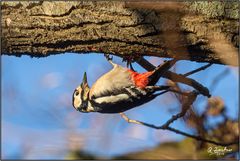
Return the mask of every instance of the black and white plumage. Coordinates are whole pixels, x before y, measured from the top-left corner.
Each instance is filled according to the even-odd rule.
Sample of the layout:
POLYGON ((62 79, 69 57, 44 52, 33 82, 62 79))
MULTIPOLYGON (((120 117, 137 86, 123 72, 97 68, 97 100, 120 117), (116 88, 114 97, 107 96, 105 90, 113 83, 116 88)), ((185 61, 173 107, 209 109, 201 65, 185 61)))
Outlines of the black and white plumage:
POLYGON ((144 73, 138 73, 133 71, 129 69, 116 64, 109 60, 109 62, 113 65, 113 69, 108 72, 102 76, 93 84, 92 88, 90 88, 87 82, 87 77, 85 72, 84 76, 83 81, 75 90, 73 94, 73 104, 74 108, 81 112, 88 112, 111 113, 118 113, 123 112, 148 102, 152 100, 159 95, 157 91, 165 90, 169 88, 169 86, 155 86, 156 83, 162 75, 166 71, 174 65, 176 61, 175 59, 168 61, 159 66, 153 71, 148 72, 144 73))

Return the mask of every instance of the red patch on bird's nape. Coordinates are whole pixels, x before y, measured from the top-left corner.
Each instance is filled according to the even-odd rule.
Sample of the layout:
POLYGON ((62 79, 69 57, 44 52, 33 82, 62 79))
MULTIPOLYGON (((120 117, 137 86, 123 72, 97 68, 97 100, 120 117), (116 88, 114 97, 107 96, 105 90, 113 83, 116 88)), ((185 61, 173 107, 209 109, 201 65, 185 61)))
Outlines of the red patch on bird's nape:
POLYGON ((132 79, 137 87, 144 88, 148 85, 149 81, 148 78, 151 74, 152 76, 153 71, 142 73, 138 73, 133 71, 129 69, 130 70, 128 70, 131 74, 132 79))

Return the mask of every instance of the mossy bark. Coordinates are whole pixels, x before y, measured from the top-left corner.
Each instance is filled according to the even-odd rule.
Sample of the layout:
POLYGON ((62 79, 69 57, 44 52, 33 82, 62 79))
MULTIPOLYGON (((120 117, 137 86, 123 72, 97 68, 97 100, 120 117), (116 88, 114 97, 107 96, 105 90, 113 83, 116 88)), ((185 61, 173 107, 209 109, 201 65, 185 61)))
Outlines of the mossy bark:
POLYGON ((237 52, 239 39, 238 30, 239 25, 238 20, 238 2, 175 2, 143 2, 103 1, 73 1, 69 2, 59 1, 52 2, 48 1, 33 1, 31 2, 1 2, 2 22, 1 21, 2 33, 2 54, 20 56, 25 54, 34 57, 41 57, 66 52, 89 53, 87 52, 108 53, 120 56, 145 56, 172 57, 200 62, 205 62, 238 65, 238 56, 237 52), (226 51, 222 52, 223 45, 226 51))

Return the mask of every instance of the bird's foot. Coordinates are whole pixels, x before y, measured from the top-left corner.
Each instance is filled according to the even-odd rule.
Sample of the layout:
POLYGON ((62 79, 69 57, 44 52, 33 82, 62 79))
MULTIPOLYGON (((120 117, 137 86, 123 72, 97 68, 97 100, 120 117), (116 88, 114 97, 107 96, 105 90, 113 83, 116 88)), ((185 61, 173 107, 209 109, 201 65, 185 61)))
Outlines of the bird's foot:
POLYGON ((131 70, 135 71, 132 65, 132 63, 136 61, 140 58, 143 57, 138 54, 130 54, 128 55, 123 55, 122 58, 122 62, 126 62, 127 63, 127 67, 130 67, 131 70))
POLYGON ((108 54, 104 54, 105 57, 109 63, 113 66, 117 65, 112 62, 113 58, 113 56, 109 57, 111 56, 108 54))

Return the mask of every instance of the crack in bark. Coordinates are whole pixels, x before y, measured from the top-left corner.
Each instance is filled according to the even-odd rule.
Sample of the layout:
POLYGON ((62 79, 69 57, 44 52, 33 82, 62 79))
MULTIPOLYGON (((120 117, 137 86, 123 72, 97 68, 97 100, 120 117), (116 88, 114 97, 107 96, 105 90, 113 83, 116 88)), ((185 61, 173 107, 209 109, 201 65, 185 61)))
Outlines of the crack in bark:
POLYGON ((129 25, 115 25, 122 28, 123 28, 134 27, 132 28, 142 25, 151 25, 152 27, 152 24, 147 22, 142 22, 138 23, 129 25))
POLYGON ((156 36, 160 34, 162 32, 155 31, 153 32, 147 33, 143 35, 140 35, 137 37, 142 38, 153 36, 156 36))
POLYGON ((76 27, 84 27, 86 25, 97 25, 101 26, 107 24, 109 24, 113 22, 113 20, 109 20, 107 21, 92 22, 90 21, 81 22, 74 24, 67 24, 64 26, 65 25, 59 26, 25 26, 27 27, 23 26, 20 26, 19 29, 26 29, 30 30, 43 29, 49 29, 55 31, 62 30, 66 29, 66 30, 76 27))
POLYGON ((42 43, 36 43, 31 45, 34 47, 39 47, 56 48, 66 48, 70 46, 79 45, 88 45, 100 43, 105 42, 123 43, 125 43, 131 45, 138 45, 150 47, 157 48, 162 48, 158 45, 157 45, 145 43, 134 41, 125 41, 118 39, 108 38, 110 39, 102 38, 98 38, 100 39, 84 40, 74 40, 60 41, 53 43, 46 42, 42 43))

